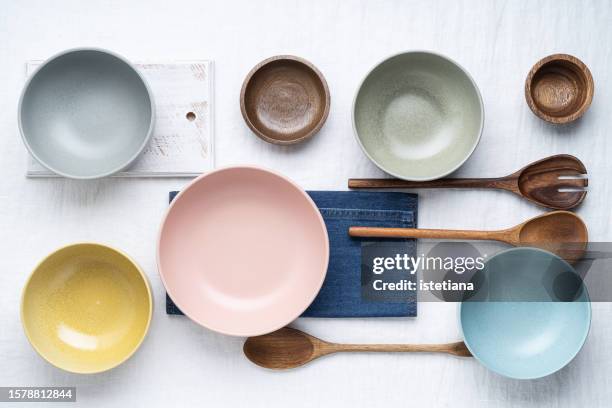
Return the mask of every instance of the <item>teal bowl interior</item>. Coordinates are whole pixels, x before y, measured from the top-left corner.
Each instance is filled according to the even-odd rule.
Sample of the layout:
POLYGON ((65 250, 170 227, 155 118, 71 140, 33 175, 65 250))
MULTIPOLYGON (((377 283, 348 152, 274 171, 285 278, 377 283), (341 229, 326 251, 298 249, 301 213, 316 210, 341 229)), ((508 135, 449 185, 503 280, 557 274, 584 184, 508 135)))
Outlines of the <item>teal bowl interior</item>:
POLYGON ((373 69, 362 82, 355 99, 353 113, 353 125, 358 140, 366 155, 383 170, 396 177, 408 180, 420 181, 436 179, 447 175, 463 164, 476 148, 481 135, 484 118, 483 104, 478 88, 467 72, 449 58, 427 52, 408 52, 388 58, 373 69))
POLYGON ((560 258, 546 251, 530 248, 515 248, 500 253, 490 258, 483 271, 485 284, 479 290, 478 300, 463 302, 460 307, 460 322, 466 344, 474 356, 485 366, 491 370, 508 377, 519 379, 539 378, 556 372, 569 363, 581 349, 589 332, 591 317, 591 307, 587 291, 572 266, 560 258))
POLYGON ((153 98, 143 78, 126 60, 109 52, 96 49, 77 49, 62 53, 51 58, 34 73, 24 88, 19 106, 19 123, 24 143, 31 153, 40 163, 56 173, 66 177, 85 179, 107 176, 128 167, 144 149, 153 131, 154 113, 153 98))

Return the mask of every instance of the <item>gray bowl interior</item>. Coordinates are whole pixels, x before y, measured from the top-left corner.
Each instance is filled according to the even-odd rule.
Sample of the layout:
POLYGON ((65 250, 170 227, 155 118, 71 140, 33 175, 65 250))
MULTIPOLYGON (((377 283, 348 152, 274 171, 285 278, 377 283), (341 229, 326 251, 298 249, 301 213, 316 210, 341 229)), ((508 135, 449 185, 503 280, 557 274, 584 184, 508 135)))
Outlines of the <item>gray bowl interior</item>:
POLYGON ((152 100, 147 87, 133 67, 121 59, 105 52, 94 50, 78 50, 61 55, 47 62, 33 76, 23 94, 20 109, 20 123, 25 143, 37 160, 50 169, 64 176, 79 178, 94 178, 111 174, 124 168, 132 162, 144 148, 150 136, 153 119, 152 100))
POLYGON ((373 69, 365 79, 356 97, 354 109, 354 123, 357 136, 365 152, 380 168, 397 177, 412 180, 427 180, 442 177, 457 169, 471 154, 479 141, 483 120, 482 104, 479 92, 472 80, 458 65, 443 57, 425 52, 410 52, 391 57, 373 69))

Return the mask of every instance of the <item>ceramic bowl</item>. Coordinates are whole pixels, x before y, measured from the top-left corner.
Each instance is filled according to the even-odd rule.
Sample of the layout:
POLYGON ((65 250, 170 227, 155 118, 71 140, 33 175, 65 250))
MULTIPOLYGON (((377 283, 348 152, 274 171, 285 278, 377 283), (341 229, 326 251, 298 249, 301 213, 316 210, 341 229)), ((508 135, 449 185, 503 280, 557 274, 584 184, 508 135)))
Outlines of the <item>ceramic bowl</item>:
POLYGON ((252 336, 266 334, 285 326, 298 317, 314 300, 324 281, 329 260, 329 243, 326 227, 318 208, 304 191, 288 179, 271 171, 254 167, 230 167, 205 174, 196 179, 173 200, 162 223, 158 244, 158 270, 168 294, 181 311, 198 324, 224 334, 238 336, 252 336))
POLYGON ((376 165, 389 174, 405 180, 422 181, 435 179, 445 176, 459 168, 470 156, 479 142, 483 127, 484 113, 481 95, 474 81, 464 69, 449 58, 429 52, 416 51, 402 53, 385 59, 370 71, 360 85, 353 104, 353 125, 357 140, 364 152, 376 165))
POLYGON ((131 164, 145 148, 152 134, 154 122, 154 106, 152 94, 145 80, 127 60, 109 51, 83 48, 66 51, 52 57, 34 72, 24 87, 19 104, 18 120, 23 141, 33 157, 43 165, 61 176, 79 179, 90 179, 104 177, 119 172, 131 164))
POLYGON ((309 62, 301 58, 294 56, 283 55, 268 58, 253 68, 247 76, 242 87, 240 101, 242 114, 249 128, 262 139, 273 144, 287 145, 301 142, 310 138, 320 130, 327 118, 330 106, 330 95, 326 81, 321 72, 309 62))
POLYGON ((34 270, 24 288, 21 303, 21 317, 26 336, 36 351, 51 364, 67 371, 77 373, 97 373, 113 368, 126 360, 137 350, 147 333, 152 314, 152 299, 149 285, 142 271, 128 256, 115 249, 103 245, 91 243, 80 243, 64 247, 47 256, 34 270))
POLYGON ((487 261, 483 275, 485 279, 486 297, 463 302, 460 307, 460 322, 467 347, 482 364, 491 370, 508 377, 519 379, 531 379, 543 377, 558 371, 569 363, 581 349, 589 332, 591 317, 591 306, 586 288, 572 266, 554 254, 536 248, 515 248, 496 254, 487 261))
POLYGON ((551 123, 558 124, 570 123, 583 115, 589 107, 592 101, 594 92, 594 82, 590 71, 586 65, 576 57, 565 54, 555 54, 544 58, 537 62, 530 71, 525 82, 525 95, 528 105, 534 114, 540 118, 551 123))

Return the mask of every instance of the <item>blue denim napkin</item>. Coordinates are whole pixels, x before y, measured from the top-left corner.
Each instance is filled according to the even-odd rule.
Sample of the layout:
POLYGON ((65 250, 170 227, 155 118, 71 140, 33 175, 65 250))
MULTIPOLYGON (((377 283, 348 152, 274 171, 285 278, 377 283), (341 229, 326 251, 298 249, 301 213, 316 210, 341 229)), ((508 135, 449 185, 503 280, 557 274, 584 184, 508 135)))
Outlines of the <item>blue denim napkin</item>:
MULTIPOLYGON (((386 317, 417 316, 416 293, 408 294, 404 301, 367 301, 362 296, 361 250, 364 244, 370 244, 379 240, 352 238, 348 235, 349 226, 410 227, 417 227, 418 196, 413 194, 389 192, 325 191, 310 191, 308 193, 319 208, 326 224, 330 242, 330 261, 325 281, 318 295, 302 316, 307 317, 386 317)), ((405 252, 410 256, 416 256, 416 240, 404 240, 405 252)), ((166 314, 182 314, 167 294, 166 297, 166 314)), ((176 196, 177 192, 170 192, 170 202, 176 196)))

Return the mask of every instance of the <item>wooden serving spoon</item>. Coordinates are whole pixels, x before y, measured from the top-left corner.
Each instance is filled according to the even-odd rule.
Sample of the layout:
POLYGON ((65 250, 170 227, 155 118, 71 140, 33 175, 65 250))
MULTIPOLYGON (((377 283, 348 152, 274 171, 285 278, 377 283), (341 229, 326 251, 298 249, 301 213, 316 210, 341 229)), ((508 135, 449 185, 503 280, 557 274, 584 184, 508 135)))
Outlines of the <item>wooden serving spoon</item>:
POLYGON ((446 353, 463 357, 472 357, 464 342, 460 342, 445 344, 341 344, 327 342, 296 329, 285 327, 272 333, 255 337, 249 337, 244 344, 243 351, 248 359, 261 367, 273 369, 286 369, 298 367, 324 355, 340 352, 433 352, 446 353))
POLYGON ((533 218, 511 228, 497 231, 453 230, 405 228, 386 228, 353 226, 349 228, 349 235, 355 237, 398 238, 451 239, 468 240, 492 240, 504 242, 514 246, 528 246, 541 248, 552 252, 569 261, 573 261, 581 258, 588 242, 588 230, 581 218, 569 211, 553 211, 533 218))
POLYGON ((549 157, 532 163, 512 174, 504 177, 494 178, 445 178, 431 181, 415 182, 396 179, 349 179, 348 188, 359 189, 405 188, 490 188, 507 190, 527 199, 532 202, 552 209, 569 210, 579 205, 584 199, 587 193, 588 179, 583 176, 588 173, 582 162, 574 156, 562 154, 549 157))

